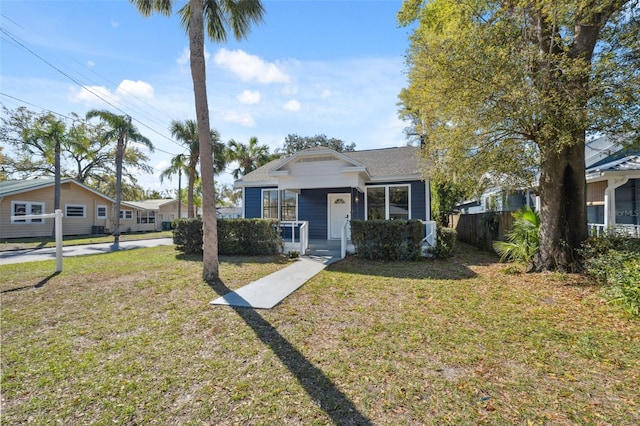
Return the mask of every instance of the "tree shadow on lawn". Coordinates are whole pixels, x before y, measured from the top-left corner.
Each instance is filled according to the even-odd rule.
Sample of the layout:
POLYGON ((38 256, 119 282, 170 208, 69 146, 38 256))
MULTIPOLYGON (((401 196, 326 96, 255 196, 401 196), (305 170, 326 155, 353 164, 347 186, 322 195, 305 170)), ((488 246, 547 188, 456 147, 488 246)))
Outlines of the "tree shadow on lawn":
POLYGON ((43 287, 48 281, 57 276, 62 272, 55 272, 41 280, 37 283, 33 285, 29 285, 0 291, 0 293, 8 293, 12 292, 25 290, 43 287))
MULTIPOLYGON (((279 255, 234 256, 222 255, 218 257, 220 263, 225 263, 239 265, 246 263, 271 263, 286 264, 292 261, 285 256, 279 255)), ((202 262, 203 258, 202 254, 189 254, 181 253, 176 255, 177 260, 187 261, 202 262)))
MULTIPOLYGON (((329 416, 334 424, 347 425, 372 425, 371 421, 363 414, 359 412, 353 402, 343 393, 334 384, 319 368, 315 366, 293 345, 285 338, 266 320, 254 308, 238 307, 230 306, 253 330, 262 343, 269 347, 302 386, 313 402, 329 416)), ((208 285, 219 295, 223 296, 231 291, 220 279, 208 285)))

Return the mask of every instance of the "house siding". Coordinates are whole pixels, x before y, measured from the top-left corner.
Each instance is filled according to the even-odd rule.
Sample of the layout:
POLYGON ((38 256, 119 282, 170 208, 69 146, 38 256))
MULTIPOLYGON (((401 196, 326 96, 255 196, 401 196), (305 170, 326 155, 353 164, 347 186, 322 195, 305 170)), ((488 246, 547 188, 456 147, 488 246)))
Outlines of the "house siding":
MULTIPOLYGON (((418 181, 400 181, 378 182, 368 184, 365 186, 370 187, 392 185, 410 185, 411 220, 430 220, 426 199, 426 194, 427 186, 426 182, 417 180, 418 181)), ((364 204, 362 207, 362 218, 364 218, 364 204)))
POLYGON ((244 193, 245 199, 243 200, 244 206, 244 212, 245 218, 262 218, 262 189, 278 189, 275 187, 246 187, 244 193))
MULTIPOLYGON (((85 207, 85 217, 63 217, 63 235, 79 235, 90 234, 93 226, 102 226, 109 227, 113 212, 113 203, 78 185, 65 181, 61 186, 61 197, 60 206, 64 214, 66 205, 80 205, 85 207), (107 219, 97 219, 97 205, 107 205, 107 219)), ((0 201, 0 238, 15 238, 49 236, 53 235, 53 218, 45 219, 43 223, 12 224, 10 219, 11 213, 11 206, 13 201, 44 203, 44 213, 52 213, 54 205, 54 187, 50 186, 3 197, 0 201)))
MULTIPOLYGON (((327 239, 327 223, 328 215, 327 194, 332 193, 350 193, 352 188, 344 187, 339 188, 333 188, 311 189, 302 190, 298 198, 299 202, 298 211, 298 217, 300 221, 309 221, 309 239, 327 239)), ((353 196, 351 209, 353 210, 353 196)))

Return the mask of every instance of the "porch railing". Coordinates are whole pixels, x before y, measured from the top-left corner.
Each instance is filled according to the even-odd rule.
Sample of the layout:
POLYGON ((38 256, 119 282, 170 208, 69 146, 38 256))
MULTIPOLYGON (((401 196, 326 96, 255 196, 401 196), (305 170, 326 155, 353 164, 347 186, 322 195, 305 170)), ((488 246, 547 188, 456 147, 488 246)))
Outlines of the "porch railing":
POLYGON ((640 225, 618 224, 606 226, 603 224, 588 223, 588 227, 589 231, 589 235, 594 236, 598 236, 606 233, 607 232, 614 232, 619 234, 636 238, 640 238, 640 225))
POLYGON ((425 228, 425 236, 422 241, 430 247, 435 247, 437 243, 437 226, 435 221, 422 221, 425 228))
POLYGON ((282 230, 286 229, 290 229, 290 238, 285 239, 285 250, 287 247, 291 250, 298 250, 301 255, 305 255, 308 249, 309 241, 309 236, 308 232, 309 230, 308 221, 281 221, 280 226, 282 230), (298 237, 296 240, 296 229, 298 232, 298 237))
POLYGON ((341 259, 343 259, 346 257, 347 247, 347 229, 349 224, 349 220, 346 220, 343 225, 341 231, 341 259))

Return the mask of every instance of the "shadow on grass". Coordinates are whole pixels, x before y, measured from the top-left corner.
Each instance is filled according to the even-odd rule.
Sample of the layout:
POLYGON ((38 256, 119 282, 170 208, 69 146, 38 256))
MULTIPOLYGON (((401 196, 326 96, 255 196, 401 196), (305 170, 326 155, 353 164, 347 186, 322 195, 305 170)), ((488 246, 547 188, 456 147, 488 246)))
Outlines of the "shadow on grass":
MULTIPOLYGON (((290 260, 284 256, 280 255, 267 255, 245 256, 233 256, 223 255, 219 257, 219 262, 237 265, 241 265, 245 263, 272 263, 283 264, 290 263, 290 260)), ((198 262, 202 262, 203 258, 202 254, 189 254, 181 253, 176 255, 177 260, 198 262)))
MULTIPOLYGON (((293 345, 285 338, 266 320, 254 309, 250 308, 230 306, 253 330, 262 343, 268 346, 293 375, 303 387, 308 395, 331 419, 334 424, 347 425, 372 425, 371 421, 363 414, 359 412, 353 402, 343 393, 334 384, 321 370, 315 366, 293 345)), ((232 291, 219 279, 213 283, 208 284, 218 295, 222 296, 232 291)))
POLYGON ((4 290, 3 289, 0 293, 7 293, 25 290, 44 287, 43 286, 48 283, 47 282, 61 273, 62 272, 55 272, 33 285, 26 286, 15 288, 4 290))

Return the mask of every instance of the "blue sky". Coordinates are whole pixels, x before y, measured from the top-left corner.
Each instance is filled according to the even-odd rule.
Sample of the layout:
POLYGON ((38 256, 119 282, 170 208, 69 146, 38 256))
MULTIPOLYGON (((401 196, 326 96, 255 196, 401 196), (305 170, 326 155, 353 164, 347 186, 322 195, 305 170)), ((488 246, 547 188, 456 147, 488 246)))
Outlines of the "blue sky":
MULTIPOLYGON (((215 44, 207 41, 207 79, 211 124, 221 135, 223 142, 232 139, 246 143, 253 135, 273 149, 281 146, 286 135, 294 133, 303 136, 322 134, 356 144, 357 150, 405 145, 404 124, 397 117, 398 93, 406 84, 404 55, 409 45, 409 30, 397 26, 396 15, 402 0, 262 0, 266 11, 264 23, 254 28, 246 41, 215 44)), ((169 182, 161 186, 156 176, 167 166, 171 156, 183 151, 171 138, 167 130, 171 119, 195 119, 192 85, 188 61, 188 40, 175 15, 170 18, 156 15, 145 19, 127 0, 3 0, 0 6, 2 32, 0 42, 0 102, 11 109, 23 104, 34 111, 49 110, 66 115, 72 112, 82 115, 89 109, 102 108, 132 116, 141 132, 160 149, 151 155, 151 164, 156 170, 156 175, 140 175, 140 182, 144 188, 160 189, 177 185, 169 182)), ((224 174, 219 180, 229 184, 233 178, 224 174)))

